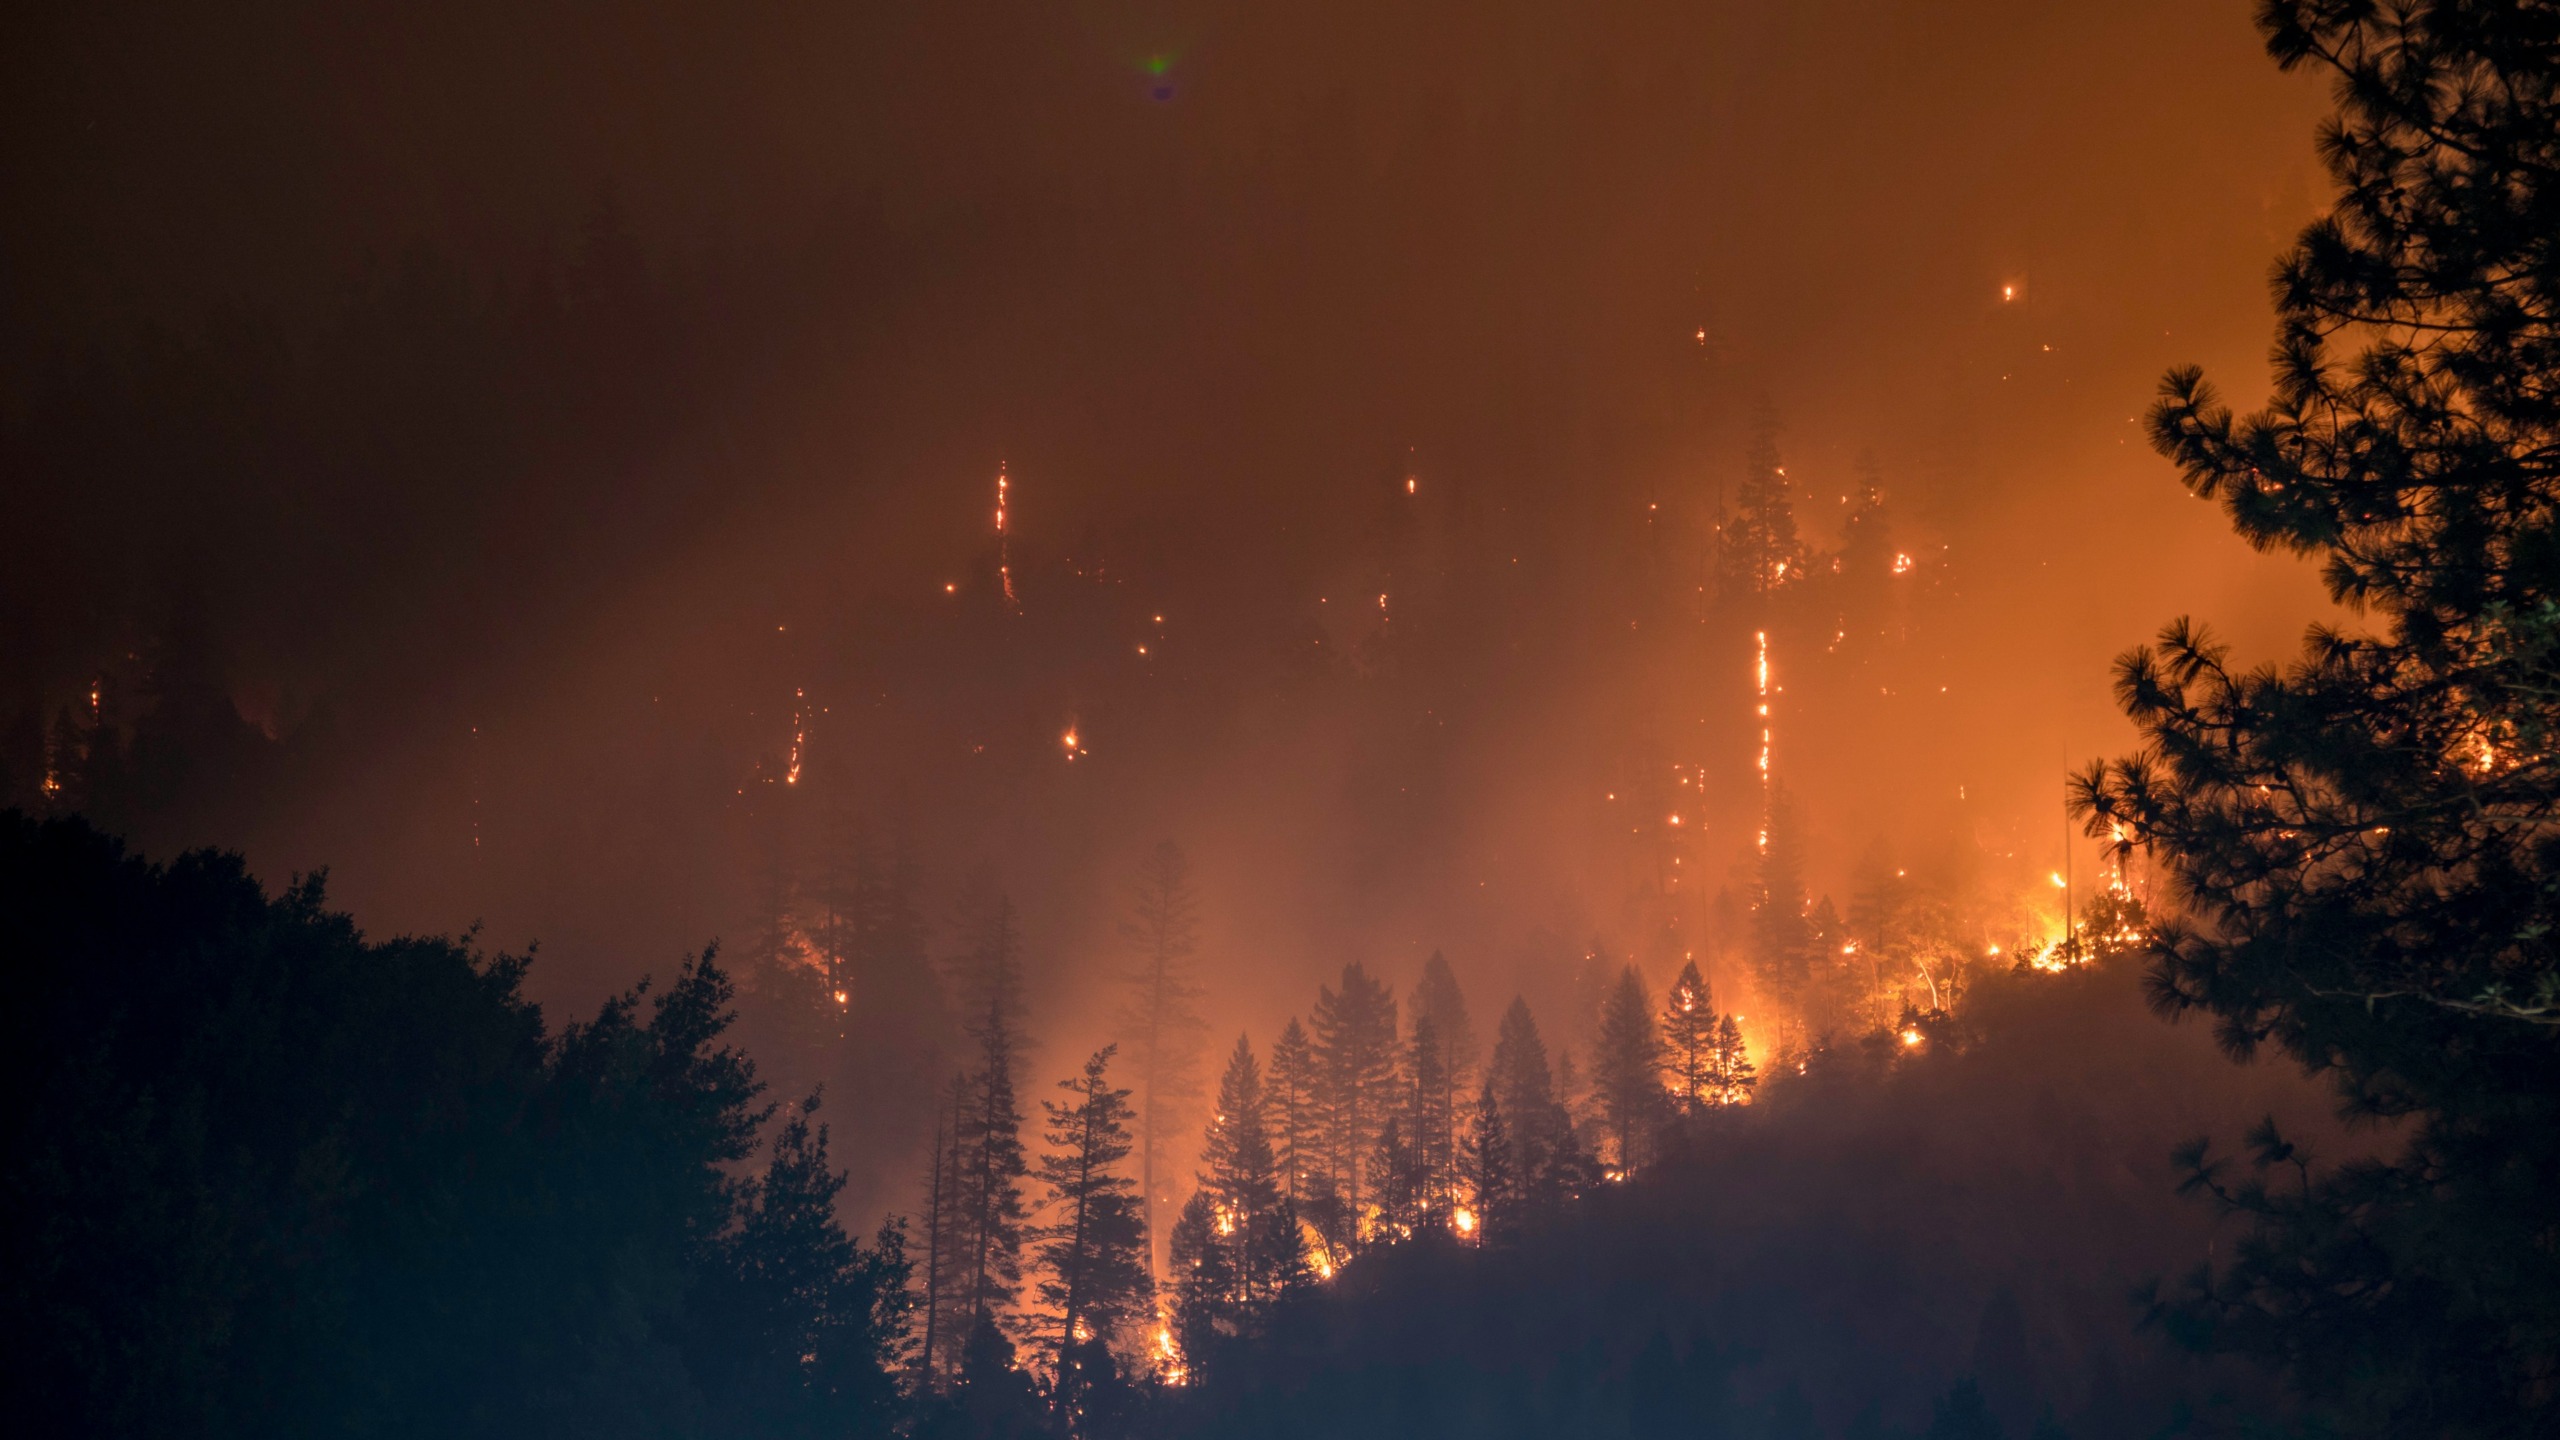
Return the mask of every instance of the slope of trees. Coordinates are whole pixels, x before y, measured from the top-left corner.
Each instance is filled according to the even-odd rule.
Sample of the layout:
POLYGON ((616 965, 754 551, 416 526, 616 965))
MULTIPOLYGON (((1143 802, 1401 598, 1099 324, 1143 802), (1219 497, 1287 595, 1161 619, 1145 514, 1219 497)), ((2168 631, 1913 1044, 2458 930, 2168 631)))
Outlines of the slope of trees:
MULTIPOLYGON (((1325 1284, 1294 1288, 1270 1312, 1254 1345, 1232 1348, 1163 1402, 1163 1424, 1184 1437, 1471 1436, 1915 1437, 2110 1440, 2174 1433, 2282 1433, 2290 1413, 2268 1380, 2137 1331, 2129 1289, 2205 1248, 2213 1220, 2175 1201, 2166 1155, 2183 1130, 2230 1105, 2232 1080, 2206 1036, 2163 1031, 2145 1011, 2131 966, 2091 966, 2062 975, 2008 975, 1984 981, 1964 1044, 1930 1042, 1875 1059, 1854 1051, 1773 1084, 1750 1105, 1716 1105, 1656 1133, 1652 1165, 1619 1184, 1590 1180, 1562 1204, 1531 1200, 1504 1093, 1532 1110, 1544 1076, 1526 1006, 1508 1010, 1488 1081, 1473 1101, 1461 1169, 1478 1230, 1441 1226, 1370 1246, 1325 1284)), ((2286 1075, 2250 1071, 2246 1099, 2319 1123, 2318 1098, 2286 1075)))
POLYGON ((0 957, 12 994, 0 1017, 8 1106, 0 1278, 12 1412, 45 1434, 199 1435, 302 1433, 771 1435, 887 1433, 904 1335, 908 1261, 896 1226, 861 1246, 837 1228, 825 1129, 808 1105, 785 1116, 756 1168, 770 1114, 749 1061, 725 1043, 730 983, 709 954, 606 1004, 592 1019, 553 1030, 519 992, 525 963, 438 940, 369 941, 327 907, 317 878, 269 898, 230 856, 194 852, 163 868, 132 858, 81 823, 0 814, 0 957))
POLYGON ((2385 1159, 2331 1166, 2271 1124, 2251 1132, 2245 1168, 2194 1147, 2188 1183, 2253 1222, 2247 1245, 2163 1297, 2164 1315, 2196 1342, 2278 1364, 2350 1434, 2547 1434, 2560 1419, 2560 955, 2550 939, 2560 916, 2560 747, 2560 100, 2560 9, 2548 3, 2359 5, 2272 0, 2260 12, 2273 57, 2334 75, 2338 109, 2320 144, 2339 196, 2278 264, 2275 394, 2265 411, 2235 419, 2195 369, 2171 373, 2150 419, 2154 442, 2253 544, 2319 558, 2333 597, 2367 617, 2369 629, 2315 628, 2290 668, 2242 670, 2202 627, 2182 620, 2119 664, 2118 692, 2146 748, 2081 776, 2075 794, 2092 832, 2150 850, 2188 904, 2160 933, 2152 992, 2164 1012, 2206 1014, 2235 1056, 2270 1046, 2331 1081, 2351 1113, 2409 1124, 2407 1145, 2385 1159))

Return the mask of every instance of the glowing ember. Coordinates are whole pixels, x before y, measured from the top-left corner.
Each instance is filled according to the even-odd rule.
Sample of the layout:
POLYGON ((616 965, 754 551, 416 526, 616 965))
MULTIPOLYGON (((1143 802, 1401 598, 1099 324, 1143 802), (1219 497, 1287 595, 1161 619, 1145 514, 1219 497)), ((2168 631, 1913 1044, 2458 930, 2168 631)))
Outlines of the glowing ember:
POLYGON ((804 707, 801 703, 805 698, 805 689, 795 689, 795 702, 792 714, 792 734, 785 771, 784 780, 787 785, 796 785, 802 773, 806 735, 804 707))
POLYGON ((1009 560, 1009 477, 1004 466, 1000 463, 996 487, 995 527, 999 540, 999 574, 1003 593, 1008 604, 1018 608, 1018 598, 1014 589, 1009 560))

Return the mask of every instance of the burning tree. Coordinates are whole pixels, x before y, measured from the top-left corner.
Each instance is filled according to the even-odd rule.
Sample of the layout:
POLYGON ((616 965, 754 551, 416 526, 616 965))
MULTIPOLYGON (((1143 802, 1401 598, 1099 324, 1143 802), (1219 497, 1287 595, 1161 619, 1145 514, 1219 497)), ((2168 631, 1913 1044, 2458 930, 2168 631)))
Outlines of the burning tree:
POLYGON ((2548 1432, 2560 1407, 2560 1086, 2560 515, 2560 11, 2548 3, 2372 5, 2268 0, 2261 23, 2278 64, 2332 71, 2339 105, 2320 142, 2340 195, 2277 266, 2276 388, 2267 410, 2236 419, 2193 368, 2171 373, 2150 419, 2154 442, 2254 545, 2320 557, 2332 597, 2372 618, 2371 630, 2314 629, 2290 669, 2239 670, 2201 627, 2182 620, 2119 663, 2118 690, 2146 745, 2074 782, 2090 831, 2148 847, 2184 908, 2157 927, 2149 986, 2164 1012, 2204 1011, 2235 1055, 2270 1044, 2331 1079, 2353 1113, 2411 1122, 2393 1157, 2324 1170, 2267 1125, 2249 1136, 2254 1176, 2194 1148, 2188 1184, 2255 1221, 2250 1243, 2159 1303, 2189 1338, 2274 1363, 2352 1433, 2470 1435, 2548 1432))
POLYGON ((1664 1072, 1672 1094, 1683 1113, 1693 1113, 1708 1101, 1710 1059, 1717 1031, 1717 1017, 1713 1009, 1711 992, 1693 962, 1685 964, 1668 992, 1663 1010, 1664 1072))
MULTIPOLYGON (((1169 840, 1158 845, 1142 865, 1132 911, 1121 927, 1134 961, 1124 976, 1128 995, 1120 1019, 1136 1071, 1140 1189, 1151 1233, 1169 1161, 1166 1151, 1200 1092, 1198 1070, 1207 1028, 1196 1007, 1205 993, 1196 976, 1197 914, 1186 859, 1180 847, 1169 840)), ((1148 1257, 1150 1274, 1157 1268, 1152 1241, 1148 1257)))

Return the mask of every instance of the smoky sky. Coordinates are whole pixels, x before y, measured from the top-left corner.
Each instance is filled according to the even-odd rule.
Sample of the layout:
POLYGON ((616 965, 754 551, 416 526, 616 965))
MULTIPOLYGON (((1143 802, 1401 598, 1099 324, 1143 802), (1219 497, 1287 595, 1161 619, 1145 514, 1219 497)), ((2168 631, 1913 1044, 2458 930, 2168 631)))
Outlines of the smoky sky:
POLYGON ((2265 62, 2243 4, 1054 3, 34 6, 0 44, 0 482, 9 495, 0 705, 51 712, 174 632, 193 636, 242 718, 304 757, 272 786, 147 838, 240 846, 270 879, 321 865, 364 925, 542 945, 536 991, 579 1004, 740 925, 761 866, 805 840, 818 794, 912 828, 944 892, 983 872, 1022 899, 1051 1044, 1099 1037, 1113 913, 1136 855, 1175 837, 1199 866, 1220 1026, 1269 1026, 1347 958, 1403 979, 1442 947, 1490 1018, 1513 988, 1560 994, 1571 956, 1593 941, 1638 950, 1615 796, 1651 768, 1701 766, 1693 890, 1712 892, 1751 823, 1731 738, 1749 674, 1665 631, 1756 424, 1773 423, 1809 536, 1835 540, 1841 498, 1873 480, 1913 557, 1910 660, 1899 686, 1781 700, 1774 767, 1798 805, 1816 893, 1840 891, 1862 856, 1914 857, 1957 837, 2026 877, 2063 864, 2060 768, 2129 740, 2108 699, 2108 659, 2181 612, 2216 620, 2253 659, 2275 655, 2321 601, 2303 566, 2249 552, 2149 454, 2136 421, 2165 367, 2200 361, 2243 403, 2261 390, 2269 260, 2326 195, 2310 146, 2323 95, 2265 62), (1013 500, 1001 551, 991 521, 999 465, 1013 500))

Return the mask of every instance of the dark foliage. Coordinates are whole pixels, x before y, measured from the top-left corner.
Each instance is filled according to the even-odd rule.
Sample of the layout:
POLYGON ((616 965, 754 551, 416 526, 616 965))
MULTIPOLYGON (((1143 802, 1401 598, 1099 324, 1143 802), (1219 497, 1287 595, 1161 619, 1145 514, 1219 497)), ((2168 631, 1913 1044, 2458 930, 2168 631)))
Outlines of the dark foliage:
POLYGON ((32 1433, 67 1435, 836 1435, 884 1432, 906 1279, 898 1231, 866 1249, 836 1229, 824 1132, 805 1107, 784 1121, 761 1176, 739 1179, 766 1115, 751 1065, 723 1042, 730 984, 708 953, 555 1034, 519 992, 525 963, 440 940, 369 941, 326 906, 317 877, 268 898, 233 857, 203 851, 154 867, 75 820, 37 821, 0 813, 0 956, 10 996, 0 1015, 7 1094, 0 1289, 11 1414, 32 1433))
POLYGON ((2260 18, 2277 61, 2332 72, 2338 108, 2320 143, 2340 196, 2278 265, 2275 394, 2264 412, 2236 420, 2193 369, 2171 374, 2151 421, 2155 443, 2252 543, 2319 558, 2333 595, 2370 617, 2370 630, 2315 629, 2290 669, 2240 670, 2201 627, 2182 621, 2120 664, 2119 695, 2148 742, 2138 755, 2091 770, 2075 787, 2092 832, 2151 849, 2186 903, 2161 930, 2152 991, 2163 1012, 2208 1014, 2235 1056, 2269 1045, 2331 1081, 2352 1115, 2408 1122, 2406 1146, 2386 1161, 2327 1166, 2271 1125, 2251 1135, 2248 1171, 2191 1148, 2190 1185, 2253 1222, 2244 1246, 2164 1299, 2161 1315, 2189 1339, 2277 1364, 2353 1434, 2542 1435, 2560 1423, 2560 838, 2560 231, 2560 8, 2544 0, 2389 4, 2267 0, 2260 18))

